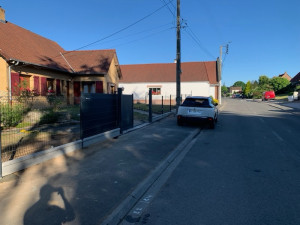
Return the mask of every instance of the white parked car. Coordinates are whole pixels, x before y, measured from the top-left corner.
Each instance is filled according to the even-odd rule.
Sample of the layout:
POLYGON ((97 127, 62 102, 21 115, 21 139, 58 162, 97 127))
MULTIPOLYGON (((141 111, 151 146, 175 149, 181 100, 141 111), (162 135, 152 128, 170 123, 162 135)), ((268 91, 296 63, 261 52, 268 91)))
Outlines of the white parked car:
POLYGON ((185 100, 182 105, 180 105, 178 110, 177 117, 177 123, 179 126, 186 122, 196 122, 201 121, 208 122, 211 129, 214 129, 216 123, 218 118, 218 113, 217 104, 214 104, 212 98, 210 97, 193 96, 191 97, 187 97, 185 100))

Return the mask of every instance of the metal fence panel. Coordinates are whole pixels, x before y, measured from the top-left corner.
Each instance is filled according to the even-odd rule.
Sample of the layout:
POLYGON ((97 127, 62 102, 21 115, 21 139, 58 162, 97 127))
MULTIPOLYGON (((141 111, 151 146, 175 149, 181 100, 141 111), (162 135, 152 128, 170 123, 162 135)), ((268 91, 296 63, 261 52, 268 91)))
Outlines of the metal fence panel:
POLYGON ((133 127, 134 116, 133 115, 133 95, 122 95, 121 100, 121 129, 124 130, 129 129, 133 127))
POLYGON ((69 105, 64 97, 52 96, 37 96, 31 97, 17 96, 10 99, 5 96, 0 96, 0 105, 1 153, 2 162, 11 160, 33 153, 39 152, 47 149, 65 144, 79 139, 79 106, 69 105))
POLYGON ((85 94, 81 96, 81 109, 80 113, 81 119, 81 139, 85 138, 105 132, 119 127, 118 116, 119 107, 118 106, 118 96, 109 94, 85 94))

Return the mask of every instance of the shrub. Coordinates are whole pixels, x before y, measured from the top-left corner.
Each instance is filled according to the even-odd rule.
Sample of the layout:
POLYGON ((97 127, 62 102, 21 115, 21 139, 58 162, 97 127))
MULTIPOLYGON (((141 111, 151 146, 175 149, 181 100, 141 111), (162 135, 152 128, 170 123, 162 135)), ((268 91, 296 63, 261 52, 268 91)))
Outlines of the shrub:
POLYGON ((258 99, 262 98, 262 92, 260 91, 254 91, 253 93, 253 97, 254 99, 258 99))
POLYGON ((28 110, 28 109, 23 106, 20 104, 13 105, 7 104, 3 104, 1 105, 0 106, 1 120, 1 124, 5 127, 13 127, 17 125, 21 122, 23 117, 28 110))
POLYGON ((47 95, 47 100, 50 105, 53 109, 53 111, 57 111, 59 106, 62 104, 63 100, 63 96, 55 96, 55 94, 51 92, 50 91, 47 95))
POLYGON ((294 91, 295 89, 295 85, 290 83, 290 84, 285 87, 281 89, 274 93, 279 94, 287 94, 294 91))

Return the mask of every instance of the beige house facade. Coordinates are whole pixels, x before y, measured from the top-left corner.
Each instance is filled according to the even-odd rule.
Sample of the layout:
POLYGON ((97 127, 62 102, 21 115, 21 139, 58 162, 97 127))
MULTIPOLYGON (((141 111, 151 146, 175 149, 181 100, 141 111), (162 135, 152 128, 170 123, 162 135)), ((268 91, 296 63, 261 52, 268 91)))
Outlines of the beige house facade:
POLYGON ((69 104, 79 104, 81 93, 102 93, 111 94, 116 92, 119 84, 119 80, 122 76, 116 52, 114 49, 104 50, 66 51, 55 42, 9 22, 5 20, 5 10, 0 8, 0 85, 0 97, 5 99, 12 100, 14 96, 18 96, 24 90, 30 91, 35 96, 46 96, 50 94, 65 97, 69 104))

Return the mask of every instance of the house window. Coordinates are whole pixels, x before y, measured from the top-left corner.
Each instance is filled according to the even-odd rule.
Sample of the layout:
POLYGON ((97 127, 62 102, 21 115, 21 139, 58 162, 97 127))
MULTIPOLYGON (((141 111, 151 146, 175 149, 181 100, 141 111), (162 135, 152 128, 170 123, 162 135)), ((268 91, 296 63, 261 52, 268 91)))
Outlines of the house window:
POLYGON ((54 79, 51 79, 47 78, 47 85, 46 83, 47 87, 47 92, 50 93, 54 93, 54 79))
POLYGON ((156 87, 152 88, 152 95, 161 95, 161 88, 159 87, 156 87))
POLYGON ((82 87, 83 93, 96 93, 96 89, 95 82, 82 82, 82 87))

